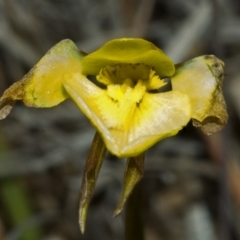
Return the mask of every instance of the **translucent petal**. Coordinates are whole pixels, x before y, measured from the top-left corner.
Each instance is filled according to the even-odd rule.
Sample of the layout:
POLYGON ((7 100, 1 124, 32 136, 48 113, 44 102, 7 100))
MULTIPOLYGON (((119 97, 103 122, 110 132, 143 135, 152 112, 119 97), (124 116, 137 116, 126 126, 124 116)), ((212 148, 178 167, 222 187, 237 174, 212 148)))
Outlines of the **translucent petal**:
POLYGON ((101 89, 79 74, 75 74, 72 78, 68 78, 64 83, 65 88, 72 98, 77 104, 84 114, 88 117, 91 122, 97 129, 101 135, 109 151, 119 157, 135 156, 141 153, 150 147, 158 141, 164 138, 174 135, 187 124, 191 116, 191 109, 188 97, 184 94, 177 91, 155 94, 145 93, 140 104, 133 103, 129 101, 123 106, 117 102, 113 101, 106 90, 101 89))
POLYGON ((202 128, 203 131, 207 134, 211 134, 222 129, 225 125, 228 117, 226 109, 226 105, 223 97, 222 90, 222 82, 224 74, 224 63, 213 55, 208 55, 204 56, 198 57, 191 60, 178 65, 176 65, 176 72, 172 78, 172 89, 181 91, 189 96, 192 107, 193 112, 192 117, 194 120, 194 125, 202 128))
POLYGON ((32 68, 28 74, 24 76, 22 80, 13 84, 10 88, 6 90, 0 100, 0 119, 5 118, 9 113, 14 103, 18 100, 22 100, 27 106, 38 107, 51 107, 57 105, 68 97, 68 95, 65 90, 62 83, 65 75, 80 72, 81 68, 81 61, 83 54, 79 51, 77 47, 72 41, 68 40, 63 40, 49 50, 45 56, 32 68))
POLYGON ((142 39, 134 38, 122 38, 120 39, 116 39, 108 42, 94 52, 88 55, 84 58, 82 63, 84 75, 98 75, 101 69, 109 65, 124 63, 125 64, 145 64, 153 68, 157 73, 161 77, 169 77, 173 75, 175 70, 173 62, 158 48, 152 43, 142 39))

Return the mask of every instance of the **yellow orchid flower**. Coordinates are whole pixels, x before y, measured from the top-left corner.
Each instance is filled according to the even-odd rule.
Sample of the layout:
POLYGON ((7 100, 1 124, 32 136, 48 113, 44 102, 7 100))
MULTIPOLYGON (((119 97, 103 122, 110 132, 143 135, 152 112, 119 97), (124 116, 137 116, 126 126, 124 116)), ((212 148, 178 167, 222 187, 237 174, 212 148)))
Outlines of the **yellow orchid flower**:
POLYGON ((37 107, 50 107, 55 106, 69 97, 73 99, 84 114, 90 121, 97 131, 86 165, 83 181, 80 200, 80 225, 83 232, 84 230, 86 215, 90 199, 106 149, 118 157, 128 157, 123 193, 114 215, 120 212, 127 198, 135 185, 143 175, 144 152, 158 141, 176 134, 192 119, 194 126, 200 127, 207 134, 211 134, 222 129, 227 121, 227 113, 221 87, 223 78, 223 62, 212 55, 201 56, 184 63, 176 65, 158 48, 147 40, 130 38, 123 38, 109 41, 97 50, 87 55, 79 50, 71 40, 64 40, 54 46, 24 78, 6 90, 0 100, 0 119, 6 118, 16 100, 22 100, 26 106, 37 107), (172 91, 165 91, 164 87, 167 83, 166 79, 171 79, 172 91), (96 80, 91 80, 94 75, 96 80))

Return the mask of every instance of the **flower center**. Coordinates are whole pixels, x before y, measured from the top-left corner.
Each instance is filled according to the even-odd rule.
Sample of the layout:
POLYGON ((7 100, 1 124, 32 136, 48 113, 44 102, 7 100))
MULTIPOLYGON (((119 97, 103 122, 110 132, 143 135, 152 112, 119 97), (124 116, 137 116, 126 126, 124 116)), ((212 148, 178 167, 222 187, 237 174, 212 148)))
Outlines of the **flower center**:
POLYGON ((101 70, 98 76, 97 75, 97 80, 107 86, 107 91, 109 96, 112 100, 116 102, 121 101, 129 101, 135 103, 140 103, 146 91, 156 90, 162 87, 167 84, 167 83, 160 79, 159 77, 153 69, 143 64, 119 64, 117 65, 109 65, 101 70))

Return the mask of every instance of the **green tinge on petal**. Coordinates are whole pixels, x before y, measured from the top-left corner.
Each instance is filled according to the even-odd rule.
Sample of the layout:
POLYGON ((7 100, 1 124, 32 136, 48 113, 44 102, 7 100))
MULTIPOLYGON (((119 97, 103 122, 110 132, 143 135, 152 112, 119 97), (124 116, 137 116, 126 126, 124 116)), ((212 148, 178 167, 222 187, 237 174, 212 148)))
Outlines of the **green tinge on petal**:
POLYGON ((189 61, 176 65, 176 70, 175 75, 171 78, 172 82, 172 89, 180 91, 188 95, 189 98, 192 105, 192 112, 193 124, 198 127, 201 127, 204 133, 211 134, 220 130, 224 127, 227 121, 228 117, 226 109, 226 105, 223 97, 222 90, 222 84, 224 73, 224 63, 213 55, 207 55, 205 56, 198 57, 189 61))
POLYGON ((114 216, 116 216, 121 213, 122 210, 127 200, 135 186, 141 179, 143 177, 144 169, 144 153, 141 154, 135 157, 131 157, 128 159, 126 168, 125 172, 123 189, 122 194, 116 209, 114 212, 114 216))
POLYGON ((0 119, 5 118, 9 113, 12 107, 17 100, 22 100, 25 105, 33 107, 51 107, 56 105, 65 100, 68 96, 63 86, 63 80, 66 75, 70 75, 81 71, 81 62, 83 55, 78 49, 76 45, 70 40, 63 40, 57 44, 51 49, 47 53, 30 71, 27 75, 25 75, 21 81, 17 82, 5 91, 3 95, 0 100, 0 119))
POLYGON ((137 156, 162 139, 174 135, 187 124, 191 117, 191 108, 188 97, 184 94, 177 91, 173 91, 155 94, 145 93, 142 100, 139 104, 132 104, 131 101, 126 100, 126 104, 121 105, 111 99, 106 90, 100 89, 85 77, 77 73, 74 77, 65 81, 64 86, 71 97, 86 116, 97 129, 101 135, 109 151, 119 157, 137 156))
POLYGON ((143 39, 133 38, 123 38, 119 39, 112 40, 106 43, 96 51, 88 55, 83 59, 82 64, 83 69, 82 73, 85 75, 98 75, 101 69, 108 65, 121 64, 119 63, 130 64, 139 64, 137 63, 145 64, 153 68, 160 77, 169 77, 173 75, 175 71, 174 65, 172 61, 158 48, 153 44, 143 39))

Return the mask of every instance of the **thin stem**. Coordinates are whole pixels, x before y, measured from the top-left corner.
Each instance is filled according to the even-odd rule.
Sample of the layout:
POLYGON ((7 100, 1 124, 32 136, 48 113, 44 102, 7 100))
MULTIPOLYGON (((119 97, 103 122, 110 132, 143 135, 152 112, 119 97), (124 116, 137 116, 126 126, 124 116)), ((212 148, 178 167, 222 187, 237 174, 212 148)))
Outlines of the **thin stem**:
POLYGON ((144 240, 143 218, 142 205, 142 181, 139 181, 139 182, 135 187, 127 202, 126 206, 125 221, 125 240, 144 240))

